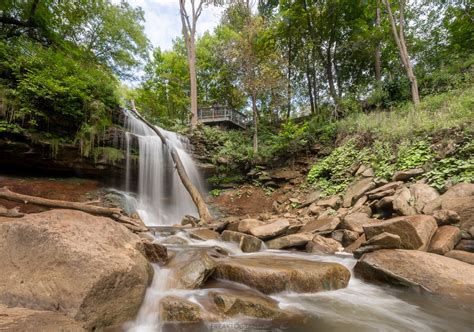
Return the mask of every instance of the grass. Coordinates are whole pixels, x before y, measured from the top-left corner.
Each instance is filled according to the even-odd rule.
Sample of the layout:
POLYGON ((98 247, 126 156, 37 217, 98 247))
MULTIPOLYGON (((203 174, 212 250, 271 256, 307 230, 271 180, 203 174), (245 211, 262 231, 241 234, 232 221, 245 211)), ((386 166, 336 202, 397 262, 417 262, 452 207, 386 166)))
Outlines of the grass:
POLYGON ((365 113, 355 113, 337 122, 336 126, 339 133, 345 133, 349 134, 360 133, 372 133, 379 137, 393 142, 402 139, 426 133, 463 126, 467 126, 467 131, 474 131, 473 125, 474 119, 474 86, 462 89, 425 97, 417 109, 410 103, 406 103, 390 111, 365 113))

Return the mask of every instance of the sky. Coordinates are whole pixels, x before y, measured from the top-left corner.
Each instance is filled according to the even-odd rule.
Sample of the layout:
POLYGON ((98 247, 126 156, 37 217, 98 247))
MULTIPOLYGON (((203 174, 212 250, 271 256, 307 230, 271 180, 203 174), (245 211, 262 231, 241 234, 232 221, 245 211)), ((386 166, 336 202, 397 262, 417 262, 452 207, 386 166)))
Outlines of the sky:
MULTIPOLYGON (((135 7, 139 6, 145 11, 145 33, 154 47, 159 47, 163 50, 167 50, 171 49, 173 40, 177 37, 181 36, 181 21, 179 13, 179 4, 178 0, 127 0, 128 3, 135 7)), ((212 31, 218 25, 223 9, 210 6, 203 9, 202 13, 197 23, 197 32, 200 35, 206 31, 212 31)), ((116 0, 113 2, 118 2, 121 0, 116 0)))

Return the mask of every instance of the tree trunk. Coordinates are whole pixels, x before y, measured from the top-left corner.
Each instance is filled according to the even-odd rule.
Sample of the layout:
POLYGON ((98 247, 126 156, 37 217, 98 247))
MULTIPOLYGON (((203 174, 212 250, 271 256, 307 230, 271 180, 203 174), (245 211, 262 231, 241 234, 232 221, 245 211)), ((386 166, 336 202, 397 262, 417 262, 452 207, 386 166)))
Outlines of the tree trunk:
POLYGON ((142 224, 141 220, 133 219, 123 215, 121 209, 117 208, 111 208, 89 205, 86 203, 74 202, 48 199, 40 197, 25 195, 13 192, 4 187, 0 189, 0 198, 6 199, 12 201, 20 202, 25 204, 27 203, 54 208, 79 210, 90 214, 104 216, 114 219, 133 231, 145 231, 149 230, 142 224))
POLYGON ((191 96, 191 113, 192 111, 191 128, 194 130, 197 126, 198 119, 197 116, 197 86, 196 67, 196 63, 195 44, 194 35, 191 35, 190 40, 190 44, 188 50, 188 59, 190 74, 191 96))
MULTIPOLYGON (((375 77, 376 81, 380 82, 381 80, 381 53, 380 42, 378 39, 375 51, 375 77)), ((376 29, 377 33, 380 33, 381 22, 380 11, 380 0, 376 0, 376 29)))
POLYGON ((213 219, 207 207, 207 205, 201 195, 198 189, 197 189, 189 178, 180 158, 176 150, 169 145, 167 143, 166 137, 153 125, 141 116, 133 107, 134 112, 140 120, 141 120, 151 129, 159 136, 163 144, 164 145, 168 146, 172 158, 174 162, 179 176, 184 186, 190 195, 198 211, 201 220, 207 223, 213 220, 213 219))
POLYGON ((291 83, 291 77, 292 57, 291 55, 292 51, 292 42, 291 33, 289 37, 288 54, 288 71, 287 92, 287 99, 288 97, 287 104, 287 118, 289 121, 291 114, 291 98, 292 94, 291 83))
POLYGON ((329 88, 329 92, 336 106, 337 107, 338 107, 339 101, 338 95, 335 86, 333 72, 332 67, 331 46, 332 45, 329 45, 326 51, 326 58, 325 65, 326 75, 328 82, 329 88))
POLYGON ((399 24, 400 28, 398 30, 397 28, 394 16, 391 9, 391 5, 389 0, 383 0, 387 10, 392 31, 400 56, 403 66, 406 72, 407 77, 410 82, 411 88, 412 99, 415 106, 418 106, 420 102, 419 94, 416 76, 415 76, 406 45, 403 26, 404 26, 404 0, 400 0, 400 20, 399 24))
POLYGON ((307 81, 308 91, 310 102, 311 114, 315 114, 315 108, 313 94, 312 79, 309 66, 309 60, 307 56, 306 59, 307 62, 306 67, 306 77, 307 81))
POLYGON ((258 118, 256 101, 256 97, 255 93, 252 93, 251 98, 252 103, 253 119, 253 125, 254 129, 253 136, 253 150, 255 156, 258 152, 258 118))

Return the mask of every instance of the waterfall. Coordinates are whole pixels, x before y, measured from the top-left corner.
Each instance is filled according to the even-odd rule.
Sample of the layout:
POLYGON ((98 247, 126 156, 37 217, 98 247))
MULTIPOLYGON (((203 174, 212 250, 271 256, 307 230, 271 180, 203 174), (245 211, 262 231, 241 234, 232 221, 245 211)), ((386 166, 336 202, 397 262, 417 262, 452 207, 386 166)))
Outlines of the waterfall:
POLYGON ((157 134, 130 111, 125 110, 125 127, 127 131, 125 136, 126 166, 126 191, 130 190, 131 172, 131 167, 134 162, 138 162, 138 202, 137 211, 144 222, 147 226, 168 225, 179 223, 185 214, 197 216, 197 210, 190 196, 179 178, 170 154, 169 148, 175 149, 180 157, 188 175, 198 189, 203 191, 204 187, 202 179, 191 157, 186 150, 188 142, 185 138, 173 132, 158 128, 166 138, 168 146, 164 145, 157 134), (136 156, 134 152, 138 152, 138 161, 136 156))

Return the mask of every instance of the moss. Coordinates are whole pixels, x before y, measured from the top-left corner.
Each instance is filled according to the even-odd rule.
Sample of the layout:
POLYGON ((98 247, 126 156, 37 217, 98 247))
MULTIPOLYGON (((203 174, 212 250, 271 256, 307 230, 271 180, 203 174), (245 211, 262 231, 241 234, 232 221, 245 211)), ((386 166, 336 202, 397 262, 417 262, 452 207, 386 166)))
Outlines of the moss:
POLYGON ((109 147, 99 147, 93 149, 92 154, 94 161, 96 162, 101 158, 105 159, 105 161, 113 165, 114 165, 119 161, 124 159, 125 157, 123 151, 115 148, 109 147))

